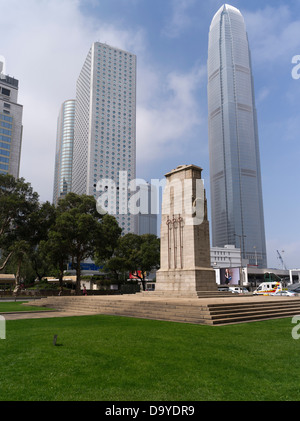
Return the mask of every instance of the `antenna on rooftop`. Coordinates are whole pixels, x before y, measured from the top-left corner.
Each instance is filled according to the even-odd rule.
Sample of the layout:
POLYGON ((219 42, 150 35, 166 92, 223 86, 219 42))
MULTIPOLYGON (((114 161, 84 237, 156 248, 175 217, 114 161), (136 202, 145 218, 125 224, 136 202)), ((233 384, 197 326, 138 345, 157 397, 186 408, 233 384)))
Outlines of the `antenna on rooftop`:
POLYGON ((5 77, 6 73, 6 62, 4 56, 0 55, 0 79, 5 77))

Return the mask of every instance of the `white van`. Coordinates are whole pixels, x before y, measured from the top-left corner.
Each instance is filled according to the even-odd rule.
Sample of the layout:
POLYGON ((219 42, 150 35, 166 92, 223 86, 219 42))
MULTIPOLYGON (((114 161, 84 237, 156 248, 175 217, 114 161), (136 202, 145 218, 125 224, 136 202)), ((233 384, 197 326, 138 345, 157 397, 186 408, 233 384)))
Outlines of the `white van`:
POLYGON ((263 283, 259 285, 259 286, 253 293, 253 295, 270 295, 281 290, 282 290, 282 284, 279 282, 263 282, 263 283))

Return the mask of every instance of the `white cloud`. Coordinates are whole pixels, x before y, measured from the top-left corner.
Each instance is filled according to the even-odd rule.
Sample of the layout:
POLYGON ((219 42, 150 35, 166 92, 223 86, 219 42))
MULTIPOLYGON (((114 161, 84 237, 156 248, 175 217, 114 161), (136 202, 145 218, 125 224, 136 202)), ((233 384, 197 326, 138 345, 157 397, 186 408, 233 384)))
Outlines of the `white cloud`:
POLYGON ((289 57, 291 61, 292 56, 299 53, 300 43, 300 21, 294 19, 292 14, 288 5, 282 5, 277 8, 276 7, 266 6, 264 9, 260 9, 255 12, 244 11, 243 13, 250 41, 250 46, 253 56, 257 63, 266 64, 270 64, 270 72, 271 66, 275 61, 279 66, 281 58, 289 57))
POLYGON ((177 38, 191 23, 191 17, 188 12, 190 7, 195 4, 195 0, 172 0, 172 14, 169 21, 164 28, 162 32, 165 36, 172 38, 177 38))
POLYGON ((188 142, 189 136, 193 138, 193 131, 203 123, 202 114, 200 110, 197 96, 199 93, 199 87, 203 81, 206 73, 204 67, 198 65, 189 72, 185 74, 181 74, 173 72, 166 75, 150 74, 151 86, 151 90, 147 89, 148 101, 140 104, 137 111, 137 127, 138 151, 142 148, 141 160, 154 160, 161 157, 176 156, 176 154, 181 157, 183 146, 183 142, 188 142))
POLYGON ((256 98, 256 104, 258 105, 266 99, 270 94, 270 88, 264 87, 258 92, 258 94, 256 98))

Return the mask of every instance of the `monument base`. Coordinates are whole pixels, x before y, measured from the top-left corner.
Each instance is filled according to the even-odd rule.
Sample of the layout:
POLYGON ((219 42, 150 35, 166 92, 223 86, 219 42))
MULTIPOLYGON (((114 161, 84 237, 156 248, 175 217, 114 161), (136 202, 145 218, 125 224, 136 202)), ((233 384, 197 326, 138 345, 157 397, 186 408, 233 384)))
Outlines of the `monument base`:
POLYGON ((174 294, 173 293, 185 295, 197 295, 197 292, 205 292, 209 291, 214 292, 218 291, 218 287, 216 283, 214 269, 208 268, 196 268, 192 269, 180 269, 158 270, 156 276, 156 286, 155 291, 157 292, 174 294))

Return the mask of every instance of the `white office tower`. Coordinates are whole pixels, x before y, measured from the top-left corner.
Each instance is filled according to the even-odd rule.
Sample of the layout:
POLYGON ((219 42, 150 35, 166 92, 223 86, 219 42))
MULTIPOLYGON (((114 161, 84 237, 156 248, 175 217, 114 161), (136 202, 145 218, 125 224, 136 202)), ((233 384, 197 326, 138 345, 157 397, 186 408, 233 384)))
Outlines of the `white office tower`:
POLYGON ((0 61, 0 174, 10 174, 19 179, 20 162, 23 128, 22 124, 23 106, 18 103, 18 86, 19 82, 15 78, 8 76, 3 73, 4 67, 4 63, 0 61))
POLYGON ((226 4, 219 9, 214 17, 210 27, 208 57, 208 108, 209 130, 211 201, 212 215, 212 242, 214 247, 223 247, 229 244, 241 247, 243 259, 249 259, 250 264, 267 267, 260 162, 257 122, 250 54, 246 29, 243 17, 239 10, 226 4))
POLYGON ((56 151, 55 162, 54 186, 53 197, 53 202, 56 206, 59 199, 63 198, 71 191, 72 175, 73 146, 74 140, 75 105, 77 101, 73 100, 68 100, 63 103, 60 109, 57 125, 56 151))
POLYGON ((136 179, 136 55, 95 41, 90 49, 77 82, 74 141, 72 187, 72 191, 78 194, 84 194, 93 195, 96 199, 104 202, 105 210, 116 217, 124 234, 131 232, 136 232, 136 217, 130 213, 128 203, 131 193, 129 187, 130 181, 136 179), (105 194, 107 194, 108 200, 104 201, 105 194))

